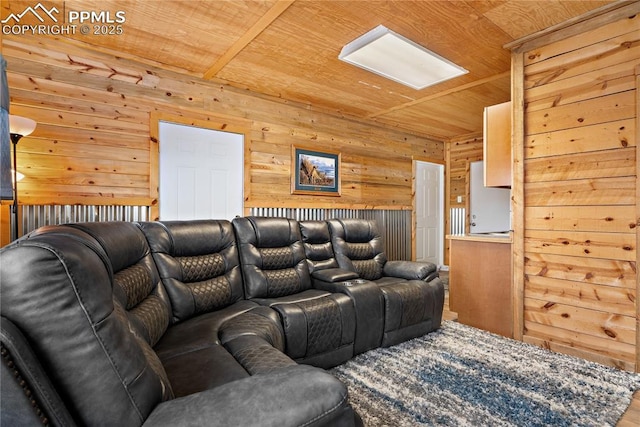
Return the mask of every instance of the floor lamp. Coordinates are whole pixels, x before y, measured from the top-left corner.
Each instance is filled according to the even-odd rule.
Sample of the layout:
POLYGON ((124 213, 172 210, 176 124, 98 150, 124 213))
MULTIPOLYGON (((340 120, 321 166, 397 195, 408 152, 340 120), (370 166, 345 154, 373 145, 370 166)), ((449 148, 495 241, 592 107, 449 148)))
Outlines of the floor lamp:
POLYGON ((17 185, 18 181, 17 176, 17 143, 21 138, 30 134, 34 131, 36 124, 34 120, 19 116, 13 115, 9 115, 10 138, 13 146, 13 201, 11 212, 11 239, 12 241, 17 239, 19 234, 18 219, 18 196, 17 185))

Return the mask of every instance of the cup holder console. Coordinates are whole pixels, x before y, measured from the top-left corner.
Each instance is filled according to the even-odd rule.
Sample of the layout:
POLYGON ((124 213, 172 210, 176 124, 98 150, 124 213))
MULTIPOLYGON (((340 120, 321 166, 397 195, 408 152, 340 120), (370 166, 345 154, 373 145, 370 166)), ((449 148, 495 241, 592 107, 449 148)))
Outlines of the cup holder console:
POLYGON ((354 279, 352 280, 351 280, 343 282, 345 286, 352 286, 365 283, 368 281, 364 279, 354 279))

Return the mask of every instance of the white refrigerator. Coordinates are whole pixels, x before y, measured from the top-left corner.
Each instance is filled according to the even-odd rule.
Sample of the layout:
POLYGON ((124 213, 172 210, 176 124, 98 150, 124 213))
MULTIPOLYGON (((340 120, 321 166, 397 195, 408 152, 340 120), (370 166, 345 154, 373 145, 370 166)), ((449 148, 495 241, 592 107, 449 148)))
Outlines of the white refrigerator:
POLYGON ((474 234, 487 233, 504 233, 510 231, 511 227, 510 201, 511 197, 511 189, 505 188, 485 187, 483 177, 484 165, 484 161, 479 161, 470 163, 470 233, 474 234))

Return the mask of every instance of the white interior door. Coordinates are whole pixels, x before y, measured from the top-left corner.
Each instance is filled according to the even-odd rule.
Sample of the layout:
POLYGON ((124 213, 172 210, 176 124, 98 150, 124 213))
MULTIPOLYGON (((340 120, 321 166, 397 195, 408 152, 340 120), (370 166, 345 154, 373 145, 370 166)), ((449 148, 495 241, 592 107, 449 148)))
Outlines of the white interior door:
POLYGON ((416 177, 415 181, 416 199, 416 260, 431 262, 442 267, 444 256, 443 252, 444 214, 444 166, 439 164, 416 161, 416 177))
POLYGON ((244 136, 240 134, 207 129, 167 122, 159 122, 159 129, 159 214, 161 220, 214 219, 230 219, 243 214, 243 170, 244 136))

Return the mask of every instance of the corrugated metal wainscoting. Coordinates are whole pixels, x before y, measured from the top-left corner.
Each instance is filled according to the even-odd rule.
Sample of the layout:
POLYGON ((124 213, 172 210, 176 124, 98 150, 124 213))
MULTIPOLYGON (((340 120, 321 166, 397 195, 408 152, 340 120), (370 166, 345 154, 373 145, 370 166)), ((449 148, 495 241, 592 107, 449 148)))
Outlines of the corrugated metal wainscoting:
POLYGON ((150 206, 98 205, 24 205, 20 207, 22 212, 22 234, 26 234, 42 226, 79 222, 118 221, 148 221, 150 216, 150 206))
MULTIPOLYGON (((334 218, 353 218, 372 219, 376 221, 384 240, 386 253, 389 260, 411 260, 411 211, 405 210, 376 210, 342 209, 286 208, 250 208, 250 214, 255 216, 284 217, 300 220, 324 220, 334 218)), ((22 213, 22 234, 26 234, 41 226, 80 222, 113 221, 148 221, 150 217, 150 206, 94 205, 22 205, 21 209, 22 213)))
POLYGON ((309 220, 325 220, 333 218, 356 218, 376 220, 385 244, 385 252, 389 260, 411 260, 411 210, 372 210, 350 209, 326 209, 304 208, 250 208, 250 214, 254 216, 277 217, 285 217, 300 221, 309 220))
POLYGON ((466 208, 450 208, 450 235, 465 235, 466 215, 466 208))

